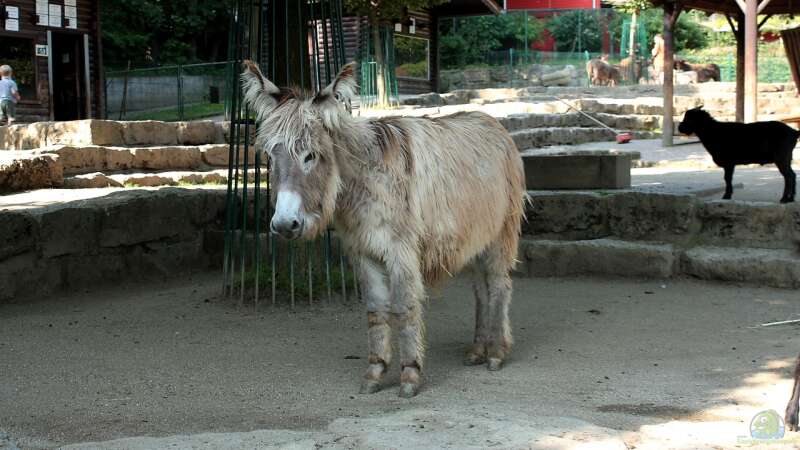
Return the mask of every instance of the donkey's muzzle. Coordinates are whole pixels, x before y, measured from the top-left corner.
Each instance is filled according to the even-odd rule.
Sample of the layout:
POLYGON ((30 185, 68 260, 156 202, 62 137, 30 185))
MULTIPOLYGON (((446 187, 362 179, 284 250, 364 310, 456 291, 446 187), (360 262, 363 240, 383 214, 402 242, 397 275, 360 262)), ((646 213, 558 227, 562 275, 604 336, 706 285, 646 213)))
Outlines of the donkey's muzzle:
POLYGON ((298 218, 282 218, 274 217, 270 226, 272 233, 288 240, 293 240, 299 238, 302 234, 304 222, 298 218))

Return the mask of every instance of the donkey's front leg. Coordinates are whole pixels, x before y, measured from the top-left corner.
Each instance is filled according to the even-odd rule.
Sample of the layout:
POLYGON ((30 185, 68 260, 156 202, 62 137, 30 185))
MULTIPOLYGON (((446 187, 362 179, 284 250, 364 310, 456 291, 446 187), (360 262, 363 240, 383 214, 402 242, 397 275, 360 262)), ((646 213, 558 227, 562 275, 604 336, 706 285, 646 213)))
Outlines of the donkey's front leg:
POLYGON ((391 359, 391 328, 389 323, 390 313, 390 306, 389 293, 385 271, 379 264, 363 256, 358 262, 358 270, 362 285, 362 292, 366 299, 368 328, 368 357, 369 365, 363 379, 360 391, 362 394, 375 393, 381 389, 381 382, 386 372, 391 359))
POLYGON ((390 280, 391 296, 391 313, 398 326, 398 348, 400 356, 401 372, 399 396, 409 398, 414 396, 419 392, 421 372, 424 354, 424 325, 422 319, 422 301, 424 294, 424 289, 418 259, 413 252, 400 252, 406 255, 414 255, 407 259, 400 258, 388 267, 390 280))

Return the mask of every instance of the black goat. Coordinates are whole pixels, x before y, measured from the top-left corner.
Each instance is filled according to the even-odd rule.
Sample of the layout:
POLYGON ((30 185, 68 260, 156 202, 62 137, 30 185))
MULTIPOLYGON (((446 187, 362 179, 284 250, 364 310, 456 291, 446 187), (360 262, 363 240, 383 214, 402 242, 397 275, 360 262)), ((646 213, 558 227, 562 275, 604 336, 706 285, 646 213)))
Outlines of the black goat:
POLYGON ((678 129, 683 134, 696 134, 712 158, 715 164, 724 169, 726 187, 723 199, 730 199, 733 193, 732 180, 735 165, 774 163, 784 178, 785 184, 781 203, 793 202, 795 196, 796 176, 791 167, 793 150, 797 142, 800 133, 782 122, 774 121, 749 123, 719 122, 712 118, 708 112, 699 107, 687 111, 678 129))
POLYGON ((800 356, 798 356, 794 371, 794 382, 791 397, 786 408, 785 417, 785 424, 790 431, 798 431, 798 411, 800 400, 800 356))

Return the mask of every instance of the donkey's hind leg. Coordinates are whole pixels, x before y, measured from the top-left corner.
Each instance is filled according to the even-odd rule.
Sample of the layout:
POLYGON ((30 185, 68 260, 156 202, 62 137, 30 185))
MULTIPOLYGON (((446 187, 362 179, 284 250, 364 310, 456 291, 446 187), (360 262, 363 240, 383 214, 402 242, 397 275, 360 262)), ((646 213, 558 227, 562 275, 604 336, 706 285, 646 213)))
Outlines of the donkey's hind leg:
POLYGON ((473 344, 467 352, 464 361, 464 365, 478 365, 486 362, 486 348, 489 337, 489 323, 490 315, 488 293, 487 274, 485 264, 485 255, 481 254, 475 261, 472 266, 471 271, 474 295, 475 299, 475 332, 473 344))
POLYGON ((487 353, 489 370, 499 370, 502 366, 505 359, 510 351, 513 342, 510 322, 508 314, 512 296, 512 284, 510 273, 514 263, 516 255, 517 239, 512 238, 509 242, 496 242, 487 249, 485 256, 486 280, 487 279, 489 307, 487 353))
POLYGON ((359 277, 362 283, 362 291, 366 300, 368 328, 368 368, 363 379, 360 392, 364 394, 378 392, 381 387, 381 382, 386 372, 391 359, 390 299, 385 270, 377 263, 363 257, 358 260, 359 277))

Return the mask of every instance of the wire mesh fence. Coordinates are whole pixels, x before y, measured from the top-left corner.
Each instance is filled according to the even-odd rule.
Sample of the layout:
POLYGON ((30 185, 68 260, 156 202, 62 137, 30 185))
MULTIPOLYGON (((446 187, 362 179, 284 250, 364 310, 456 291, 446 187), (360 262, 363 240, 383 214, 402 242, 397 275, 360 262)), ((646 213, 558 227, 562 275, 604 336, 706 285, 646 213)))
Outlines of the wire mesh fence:
POLYGON ((186 65, 179 65, 106 72, 106 117, 110 119, 123 120, 154 120, 173 121, 190 120, 214 117, 228 117, 228 111, 224 102, 229 96, 230 83, 228 74, 232 63, 224 62, 186 65))
POLYGON ((635 84, 648 77, 649 73, 646 60, 642 57, 631 59, 620 53, 607 55, 596 52, 586 52, 523 51, 513 49, 487 52, 480 63, 475 63, 440 71, 440 87, 444 92, 459 89, 469 89, 542 86, 588 86, 589 82, 586 65, 592 59, 606 58, 606 62, 619 70, 619 84, 635 84))

